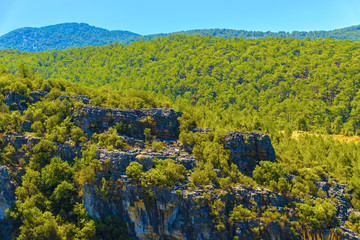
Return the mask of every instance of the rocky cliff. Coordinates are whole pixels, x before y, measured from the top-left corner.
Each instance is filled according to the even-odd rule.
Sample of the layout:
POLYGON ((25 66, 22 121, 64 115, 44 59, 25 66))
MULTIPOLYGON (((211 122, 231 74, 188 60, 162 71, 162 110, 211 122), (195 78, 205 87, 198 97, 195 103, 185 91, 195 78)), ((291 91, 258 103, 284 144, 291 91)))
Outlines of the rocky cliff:
POLYGON ((225 141, 224 145, 225 149, 229 149, 231 152, 231 159, 238 167, 241 171, 247 175, 251 175, 253 171, 260 161, 276 161, 275 152, 270 140, 269 136, 255 132, 247 133, 238 132, 234 131, 228 131, 225 135, 225 141))
POLYGON ((10 208, 13 204, 16 199, 15 195, 15 191, 14 176, 13 177, 10 170, 7 166, 1 165, 0 166, 0 239, 11 239, 11 233, 13 228, 12 224, 7 221, 6 214, 6 210, 10 208))
MULTIPOLYGON (((235 239, 280 239, 310 239, 321 236, 321 239, 360 239, 354 232, 341 226, 341 234, 328 230, 314 235, 306 230, 296 229, 289 222, 278 219, 269 220, 263 217, 235 222, 231 222, 229 216, 232 210, 239 205, 251 209, 257 209, 259 216, 264 216, 265 209, 272 209, 274 215, 280 213, 289 216, 288 221, 294 220, 294 210, 288 206, 296 202, 303 202, 300 198, 294 198, 265 189, 247 187, 240 185, 226 189, 218 189, 214 186, 194 190, 188 187, 189 175, 182 184, 170 188, 155 186, 142 187, 126 175, 126 168, 133 160, 145 165, 145 171, 152 167, 151 158, 171 158, 184 165, 190 170, 197 165, 195 159, 175 146, 167 147, 162 153, 149 150, 107 151, 98 151, 98 157, 101 161, 102 170, 97 171, 97 182, 93 185, 85 185, 84 206, 94 218, 100 219, 106 216, 119 216, 127 222, 129 239, 235 239), (223 228, 218 229, 219 219, 224 223, 223 228), (104 186, 104 179, 106 179, 106 191, 100 191, 104 186), (219 216, 214 216, 214 209, 219 212, 219 216)), ((248 170, 250 165, 246 163, 247 158, 253 164, 260 160, 275 160, 274 151, 270 143, 268 136, 256 133, 227 132, 224 145, 232 149, 235 153, 231 158, 241 167, 241 163, 245 164, 242 168, 248 170), (243 143, 242 136, 249 136, 250 141, 243 143), (233 139, 241 138, 239 144, 233 139), (261 149, 257 152, 251 152, 255 149, 261 149)), ((346 199, 345 194, 352 194, 346 185, 336 183, 336 181, 329 185, 328 181, 321 181, 316 183, 318 188, 323 190, 327 195, 337 199, 337 217, 343 224, 349 213, 353 211, 350 202, 346 199)))
POLYGON ((144 130, 147 128, 151 129, 151 134, 159 139, 176 140, 179 134, 179 124, 178 119, 183 113, 166 108, 160 109, 153 108, 133 110, 127 109, 126 110, 120 109, 95 107, 87 105, 80 109, 74 117, 74 120, 77 125, 86 132, 90 134, 96 132, 100 132, 119 123, 129 125, 131 126, 125 133, 133 137, 144 139, 144 130))
MULTIPOLYGON (((102 133, 110 127, 129 126, 122 133, 122 140, 130 145, 130 148, 120 149, 103 148, 96 151, 96 157, 101 165, 96 172, 95 180, 84 185, 83 204, 94 219, 102 219, 108 216, 115 216, 125 220, 129 239, 265 239, 309 239, 319 236, 323 239, 331 239, 335 237, 347 239, 360 239, 355 233, 345 228, 344 224, 351 212, 357 213, 349 202, 353 193, 346 185, 325 179, 316 182, 316 188, 321 189, 328 198, 336 199, 336 224, 331 223, 330 227, 320 232, 312 233, 298 226, 292 226, 289 222, 295 220, 294 204, 304 202, 304 199, 258 187, 251 187, 240 184, 223 187, 212 183, 205 186, 191 186, 191 174, 199 165, 197 159, 182 147, 177 141, 179 134, 179 118, 183 113, 169 109, 160 109, 156 108, 132 110, 126 109, 104 108, 86 105, 73 113, 73 123, 90 136, 95 133, 102 133), (172 159, 176 164, 183 165, 186 172, 183 180, 173 186, 150 184, 143 184, 127 175, 127 167, 134 162, 141 164, 144 172, 154 169, 154 159, 172 159), (234 209, 241 207, 248 209, 257 214, 256 217, 246 217, 235 220, 231 217, 234 209), (154 136, 162 147, 158 150, 150 145, 154 136), (145 139, 145 129, 150 129, 151 139, 145 139), (277 219, 276 216, 286 216, 286 219, 277 219), (331 228, 340 230, 335 232, 331 228)), ((275 152, 268 135, 255 132, 247 133, 228 131, 223 138, 224 148, 230 151, 230 162, 234 163, 243 174, 250 176, 260 161, 276 162, 275 152)), ((15 200, 15 182, 20 183, 19 176, 15 179, 8 167, 1 165, 0 170, 0 237, 5 238, 11 230, 11 225, 6 222, 5 210, 10 207, 15 200)), ((0 149, 10 145, 16 148, 13 167, 16 173, 16 161, 25 156, 24 147, 29 150, 42 139, 12 132, 1 135, 0 149)), ((24 103, 37 101, 46 96, 46 91, 30 94, 28 100, 10 92, 6 99, 8 105, 22 111, 28 106, 24 103)), ((56 143, 58 156, 71 163, 75 157, 81 158, 81 147, 66 143, 56 143)), ((84 96, 62 96, 61 100, 76 99, 88 103, 89 99, 84 96)), ((197 134, 210 134, 210 129, 192 129, 197 134)), ((23 121, 23 130, 31 128, 31 123, 23 121)))

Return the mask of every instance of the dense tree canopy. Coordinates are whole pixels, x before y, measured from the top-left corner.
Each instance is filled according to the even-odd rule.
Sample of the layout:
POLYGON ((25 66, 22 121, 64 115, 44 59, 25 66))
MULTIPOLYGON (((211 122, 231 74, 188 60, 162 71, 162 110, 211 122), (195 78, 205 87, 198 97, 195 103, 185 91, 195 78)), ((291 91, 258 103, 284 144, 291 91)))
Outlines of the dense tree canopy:
MULTIPOLYGON (((129 45, 111 44, 106 46, 79 48, 60 51, 29 53, 11 50, 1 50, 0 62, 11 70, 16 76, 9 74, 7 68, 0 65, 0 133, 23 132, 22 123, 26 120, 31 122, 31 135, 44 138, 23 159, 16 161, 14 156, 20 154, 10 145, 2 147, 0 154, 2 163, 22 165, 25 170, 21 184, 16 190, 19 200, 9 214, 19 226, 18 233, 19 239, 40 236, 44 238, 85 238, 90 239, 106 235, 107 223, 121 223, 120 219, 107 219, 102 223, 97 223, 90 218, 81 203, 84 183, 95 184, 95 172, 102 167, 96 157, 96 150, 105 148, 110 151, 131 147, 123 143, 119 134, 129 127, 121 124, 90 136, 75 125, 71 117, 83 104, 74 99, 61 101, 58 96, 80 94, 89 96, 91 106, 130 108, 155 107, 171 107, 185 112, 180 119, 180 133, 179 140, 197 159, 197 166, 189 172, 181 165, 171 160, 153 160, 153 167, 145 172, 141 163, 131 163, 125 171, 134 182, 147 189, 151 196, 151 188, 162 186, 171 187, 186 182, 189 189, 214 187, 213 193, 220 189, 238 186, 269 188, 286 196, 291 200, 297 197, 306 200, 292 203, 292 223, 298 224, 314 231, 336 225, 336 202, 315 185, 317 181, 337 181, 347 185, 353 196, 345 200, 355 209, 360 210, 359 144, 352 142, 339 141, 328 134, 360 135, 359 97, 360 46, 358 42, 331 40, 296 40, 288 38, 242 39, 229 40, 222 38, 176 35, 147 42, 139 41, 129 45), (269 134, 277 156, 277 162, 263 161, 256 167, 251 176, 246 176, 229 160, 230 154, 223 148, 223 137, 226 130, 251 131, 261 131, 269 134), (72 146, 82 146, 82 157, 67 163, 55 156, 53 143, 59 144, 66 143, 72 146), (21 95, 27 102, 27 109, 23 111, 15 110, 19 107, 15 104, 8 106, 4 101, 9 92, 21 95), (47 98, 32 104, 30 93, 35 91, 48 91, 47 98), (196 127, 210 127, 212 131, 207 134, 191 131, 196 127)), ((289 221, 288 216, 269 208, 264 210, 256 207, 238 205, 229 214, 230 224, 246 219, 264 218, 270 221, 276 216, 283 222, 289 221)), ((209 200, 212 219, 218 230, 224 229, 224 214, 225 204, 221 199, 211 200, 211 194, 205 194, 204 198, 209 200)), ((145 128, 146 146, 160 152, 163 144, 153 141, 153 136, 145 128)), ((347 225, 359 233, 360 220, 356 215, 350 215, 347 225)), ((103 177, 97 193, 107 195, 107 180, 103 177)))
POLYGON ((38 28, 21 28, 10 32, 0 37, 0 49, 12 49, 33 52, 57 50, 62 50, 70 48, 103 45, 111 43, 117 43, 128 44, 139 40, 148 41, 161 37, 166 37, 180 34, 190 36, 197 35, 218 37, 222 37, 230 39, 237 38, 256 39, 270 37, 302 39, 311 38, 309 39, 329 38, 341 40, 349 40, 358 41, 360 38, 360 26, 353 26, 345 28, 328 31, 313 31, 307 32, 303 31, 283 32, 285 31, 275 32, 247 31, 243 30, 221 29, 203 29, 184 31, 169 33, 161 33, 146 35, 140 35, 132 32, 119 30, 111 31, 105 29, 99 28, 83 23, 65 23, 38 28))
MULTIPOLYGON (((68 50, 37 53, 28 53, 11 50, 1 50, 0 62, 15 73, 21 63, 36 72, 37 76, 48 78, 63 78, 89 86, 97 86, 110 85, 114 88, 122 90, 130 89, 151 91, 159 97, 165 96, 179 105, 188 105, 205 106, 218 113, 218 118, 224 122, 230 121, 235 128, 245 124, 255 124, 258 119, 267 119, 283 129, 288 126, 294 129, 319 132, 352 135, 359 134, 360 121, 359 108, 359 58, 360 54, 359 43, 350 41, 327 40, 301 40, 273 38, 257 39, 239 39, 227 40, 223 38, 178 35, 147 42, 140 41, 126 46, 115 44, 98 47, 77 48, 68 50), (240 122, 234 121, 234 113, 241 118, 240 122)), ((211 128, 213 123, 207 123, 211 128)))

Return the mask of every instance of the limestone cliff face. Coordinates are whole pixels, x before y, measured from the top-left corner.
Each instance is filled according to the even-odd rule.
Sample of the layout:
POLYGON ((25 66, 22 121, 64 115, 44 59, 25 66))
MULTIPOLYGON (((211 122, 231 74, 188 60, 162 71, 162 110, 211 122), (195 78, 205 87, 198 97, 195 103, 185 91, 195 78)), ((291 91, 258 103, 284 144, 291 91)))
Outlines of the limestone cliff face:
MULTIPOLYGON (((288 198, 281 194, 265 189, 247 187, 239 185, 225 189, 216 189, 212 185, 194 190, 187 186, 191 179, 190 173, 197 165, 196 158, 183 149, 177 142, 179 131, 179 124, 178 119, 183 113, 168 109, 150 109, 128 110, 95 107, 86 105, 73 115, 74 123, 90 135, 96 132, 101 132, 120 122, 131 126, 123 140, 134 147, 130 149, 109 151, 102 149, 97 151, 97 157, 100 161, 101 168, 97 170, 95 182, 86 184, 84 188, 84 205, 92 217, 99 219, 111 215, 120 217, 126 221, 129 239, 187 239, 191 240, 210 239, 264 239, 311 239, 310 235, 301 231, 292 229, 290 224, 286 222, 275 221, 267 222, 263 219, 245 220, 233 223, 229 219, 229 213, 240 204, 250 209, 253 205, 257 207, 258 211, 272 207, 280 213, 292 213, 293 208, 288 208, 289 202, 301 202, 301 199, 288 198), (142 187, 126 175, 126 169, 130 163, 135 161, 141 163, 146 171, 153 167, 153 158, 162 159, 173 159, 177 163, 183 165, 188 172, 183 182, 173 187, 154 186, 142 187), (144 128, 150 128, 152 134, 162 141, 164 148, 158 151, 146 146, 144 139, 144 128), (219 222, 224 223, 219 230, 219 222), (217 200, 220 205, 213 205, 217 200), (218 211, 219 215, 214 214, 214 210, 218 211), (255 228, 259 231, 251 230, 255 228)), ((254 132, 244 133, 230 131, 225 134, 223 147, 231 152, 231 161, 235 163, 241 171, 247 175, 251 176, 254 169, 261 160, 275 161, 275 152, 267 135, 254 132)), ((14 180, 8 167, 0 165, 0 239, 7 239, 12 226, 6 223, 5 211, 15 200, 15 191, 14 180)), ((328 197, 337 198, 337 216, 342 226, 350 212, 354 212, 348 199, 352 197, 352 193, 346 186, 335 181, 330 185, 327 181, 318 181, 316 187, 323 190, 328 197)), ((17 151, 17 159, 23 156, 21 150, 23 144, 30 148, 41 140, 22 134, 8 133, 1 135, 0 148, 4 148, 8 144, 13 145, 17 151)), ((56 144, 58 150, 56 154, 64 160, 71 161, 76 157, 81 157, 80 148, 65 144, 56 144)), ((357 235, 341 226, 343 233, 342 238, 347 239, 360 239, 357 235)), ((89 99, 83 96, 63 96, 63 100, 77 99, 87 103, 89 99)), ((329 239, 333 237, 333 232, 325 230, 322 234, 324 239, 329 239)), ((211 129, 193 129, 198 133, 207 134, 211 129)), ((14 94, 8 97, 10 105, 18 99, 14 94)), ((38 99, 46 95, 39 93, 38 99)), ((36 101, 34 93, 31 101, 36 101)), ((24 123, 27 127, 30 123, 24 123)))
MULTIPOLYGON (((172 158, 178 163, 183 164, 190 171, 196 164, 196 159, 172 144, 160 152, 155 152, 150 149, 136 149, 116 151, 98 150, 97 155, 101 162, 102 167, 97 173, 97 180, 95 184, 89 184, 84 187, 84 205, 92 217, 99 219, 111 215, 120 217, 126 221, 130 239, 187 239, 191 240, 210 239, 232 239, 236 237, 240 239, 310 239, 314 237, 307 232, 293 229, 290 223, 277 221, 266 222, 262 219, 252 220, 245 220, 235 223, 229 222, 229 213, 239 204, 249 208, 255 205, 259 209, 275 208, 279 213, 294 213, 292 209, 287 207, 290 202, 301 202, 301 199, 288 198, 281 194, 265 189, 245 187, 241 185, 227 189, 219 189, 215 195, 213 185, 206 189, 188 190, 189 174, 183 183, 172 188, 156 186, 142 187, 134 182, 126 174, 126 168, 133 160, 142 164, 145 170, 152 168, 152 158, 172 158), (219 199, 223 205, 216 207, 224 226, 222 230, 217 229, 218 220, 213 213, 213 203, 219 199), (106 191, 101 191, 104 187, 104 178, 106 182, 106 191), (251 229, 260 229, 256 232, 251 229)), ((275 161, 275 152, 267 135, 256 133, 241 133, 232 131, 225 134, 224 146, 231 151, 231 158, 244 173, 251 173, 260 160, 275 161)), ((325 181, 316 183, 317 187, 337 199, 338 218, 343 224, 348 215, 352 211, 350 202, 345 199, 345 192, 351 196, 352 192, 347 190, 345 185, 339 184, 334 181, 331 186, 325 181)), ((360 239, 355 233, 341 226, 343 232, 342 236, 336 235, 339 239, 360 239)), ((335 237, 335 233, 325 229, 321 234, 323 239, 331 239, 335 237)))
POLYGON ((7 166, 1 165, 0 166, 0 239, 11 239, 10 235, 11 237, 12 226, 11 224, 7 222, 6 216, 6 212, 5 211, 12 206, 12 205, 16 199, 15 194, 15 188, 14 179, 11 175, 11 173, 7 166))
MULTIPOLYGON (((198 240, 207 239, 211 240, 220 239, 232 239, 236 236, 240 239, 314 239, 307 231, 294 231, 288 222, 283 223, 275 221, 265 223, 262 219, 252 220, 245 220, 231 225, 226 217, 235 206, 241 204, 246 207, 256 204, 259 209, 263 208, 274 207, 281 213, 292 211, 286 207, 290 202, 285 196, 265 189, 245 187, 241 185, 230 189, 223 189, 216 194, 206 197, 210 189, 201 189, 190 192, 184 184, 173 188, 159 187, 142 188, 128 179, 126 175, 117 175, 117 179, 112 172, 108 182, 106 195, 100 191, 101 185, 99 180, 110 175, 105 170, 98 173, 98 183, 94 185, 85 185, 84 203, 91 216, 99 219, 109 215, 122 217, 127 223, 129 239, 181 239, 198 240), (211 203, 218 199, 225 203, 223 207, 218 209, 225 222, 225 228, 220 231, 216 229, 216 223, 212 214, 211 203), (259 233, 251 230, 257 227, 261 227, 259 233)), ((321 234, 323 239, 360 239, 355 233, 341 226, 344 235, 335 237, 334 233, 329 230, 324 230, 321 234)), ((341 187, 336 182, 326 193, 335 193, 341 200, 341 187)), ((339 214, 345 214, 342 210, 352 211, 345 203, 338 203, 339 214)))
POLYGON ((179 125, 178 119, 183 113, 166 108, 161 109, 155 108, 132 110, 126 109, 104 108, 85 105, 82 109, 81 108, 74 117, 75 123, 84 131, 91 134, 95 132, 106 130, 108 128, 116 125, 116 123, 120 122, 124 124, 129 124, 131 127, 126 134, 136 138, 144 139, 144 132, 145 128, 150 128, 152 135, 160 139, 175 140, 178 138, 179 133, 178 129, 179 125))
MULTIPOLYGON (((163 188, 151 188, 153 195, 149 196, 148 189, 144 189, 130 182, 129 183, 124 175, 117 183, 111 184, 107 196, 102 195, 95 186, 86 186, 85 191, 84 203, 90 214, 95 217, 99 218, 110 215, 114 215, 119 216, 126 220, 128 226, 129 236, 134 239, 227 239, 232 239, 237 236, 241 239, 248 237, 253 240, 256 236, 249 229, 260 224, 254 221, 244 221, 238 224, 232 225, 228 223, 223 231, 218 231, 211 215, 211 209, 209 205, 209 200, 204 197, 204 193, 208 192, 207 190, 189 191, 184 187, 179 187, 171 189, 163 188)), ((217 199, 221 199, 226 205, 221 213, 225 215, 237 204, 242 204, 247 205, 251 202, 256 202, 262 206, 275 206, 279 208, 284 208, 287 203, 283 196, 267 191, 260 189, 249 189, 240 187, 229 190, 222 190, 218 196, 211 196, 212 200, 217 199)), ((269 235, 265 239, 296 239, 295 235, 281 227, 279 223, 273 223, 278 227, 277 231, 265 231, 263 236, 269 235)))

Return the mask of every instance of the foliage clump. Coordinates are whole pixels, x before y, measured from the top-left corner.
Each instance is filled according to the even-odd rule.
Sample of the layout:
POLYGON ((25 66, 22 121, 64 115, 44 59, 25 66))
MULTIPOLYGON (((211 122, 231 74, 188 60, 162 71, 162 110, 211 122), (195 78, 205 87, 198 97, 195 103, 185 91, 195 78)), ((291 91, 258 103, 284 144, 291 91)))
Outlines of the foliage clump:
POLYGON ((167 159, 163 160, 159 159, 152 159, 154 166, 147 171, 143 173, 143 165, 137 162, 131 162, 127 168, 126 173, 135 180, 139 182, 143 185, 146 186, 150 184, 152 185, 156 185, 172 187, 177 183, 183 181, 185 178, 185 168, 182 164, 178 164, 172 159, 167 159))

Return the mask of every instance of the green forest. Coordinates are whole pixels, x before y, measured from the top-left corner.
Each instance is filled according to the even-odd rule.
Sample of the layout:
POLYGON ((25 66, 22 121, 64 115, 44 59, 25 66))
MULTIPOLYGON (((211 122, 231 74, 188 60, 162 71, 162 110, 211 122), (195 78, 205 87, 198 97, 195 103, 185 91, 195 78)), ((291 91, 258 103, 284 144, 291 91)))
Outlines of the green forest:
POLYGON ((117 30, 110 31, 106 29, 91 26, 85 23, 63 23, 37 28, 20 28, 0 36, 0 49, 12 49, 24 51, 35 52, 57 50, 63 50, 69 48, 104 45, 114 43, 129 44, 138 41, 149 41, 153 39, 168 37, 174 35, 183 35, 192 36, 196 35, 203 36, 221 37, 229 39, 237 38, 254 39, 258 39, 270 37, 301 39, 324 39, 328 38, 333 39, 358 41, 360 38, 360 26, 353 26, 345 28, 328 31, 299 31, 287 32, 283 31, 277 32, 248 31, 244 30, 222 29, 201 29, 175 32, 171 33, 158 33, 146 35, 142 35, 127 31, 117 30))
POLYGON ((108 86, 120 90, 132 89, 150 91, 160 98, 164 98, 179 106, 195 106, 199 108, 210 109, 217 114, 211 121, 202 124, 214 129, 219 123, 237 128, 247 125, 252 125, 261 120, 261 125, 270 125, 264 129, 275 126, 281 130, 288 128, 325 134, 358 135, 360 126, 359 103, 359 69, 360 46, 358 42, 324 39, 310 40, 296 40, 288 38, 242 39, 229 39, 199 36, 189 36, 177 35, 145 42, 141 41, 128 45, 114 44, 96 47, 77 48, 61 51, 30 53, 11 50, 1 50, 0 63, 8 67, 14 75, 21 63, 33 70, 38 77, 67 79, 88 86, 108 86))
MULTIPOLYGON (((183 166, 169 160, 155 160, 153 168, 145 172, 141 164, 134 162, 127 167, 126 172, 136 184, 144 188, 163 186, 170 188, 183 183, 186 176, 190 174, 188 189, 205 189, 210 185, 215 187, 203 196, 209 200, 212 211, 212 220, 220 232, 225 228, 225 218, 221 209, 224 204, 220 199, 212 201, 211 194, 218 194, 221 189, 230 189, 240 184, 250 188, 266 188, 286 196, 290 201, 287 214, 280 213, 275 209, 261 209, 256 206, 236 206, 226 217, 231 225, 243 220, 262 218, 269 222, 276 218, 283 222, 291 222, 293 228, 304 227, 314 232, 339 226, 336 216, 336 206, 337 200, 316 187, 316 181, 326 181, 331 185, 337 182, 348 185, 347 201, 355 210, 360 211, 360 145, 356 142, 340 141, 330 135, 360 136, 360 43, 348 40, 318 39, 314 40, 270 37, 262 39, 223 38, 208 36, 173 35, 148 41, 139 41, 126 45, 114 43, 110 45, 35 53, 7 50, 0 50, 0 133, 19 132, 43 139, 31 149, 21 149, 21 159, 14 160, 20 153, 10 145, 1 149, 0 158, 3 164, 21 167, 24 173, 16 189, 17 200, 15 206, 7 212, 9 216, 17 225, 16 239, 78 239, 126 239, 126 230, 121 219, 94 220, 89 216, 81 202, 84 184, 94 182, 95 172, 102 167, 96 157, 96 150, 105 148, 109 150, 130 148, 118 134, 125 127, 121 124, 104 132, 88 135, 75 125, 71 117, 85 104, 74 99, 60 101, 58 96, 71 95, 87 95, 92 106, 132 109, 152 107, 168 107, 185 112, 180 119, 179 143, 189 146, 191 154, 197 158, 197 167, 187 173, 183 166), (276 162, 261 161, 251 176, 244 175, 229 159, 229 152, 223 148, 223 136, 229 129, 243 132, 258 131, 269 135, 276 152, 276 162), (23 111, 15 110, 17 106, 8 106, 3 102, 9 92, 16 93, 27 99, 31 99, 30 93, 35 91, 47 91, 47 97, 35 103, 27 102, 27 109, 23 111), (82 157, 69 162, 55 156, 53 143, 66 143, 81 147, 82 157), (212 131, 208 134, 195 133, 191 130, 195 127, 208 127, 212 131), (25 132, 20 124, 26 120, 31 122, 31 132, 25 132), (113 232, 114 225, 119 226, 113 232)), ((360 217, 353 213, 346 221, 346 227, 360 234, 360 217)), ((163 146, 154 140, 144 131, 147 147, 160 151, 163 146)), ((105 178, 100 192, 105 194, 107 185, 105 178)))
POLYGON ((0 37, 0 49, 7 49, 5 48, 27 51, 37 52, 42 51, 59 50, 76 47, 104 45, 115 42, 122 42, 126 40, 135 38, 140 35, 127 31, 110 31, 105 29, 94 27, 84 23, 64 23, 38 28, 22 28, 14 30, 0 37))

